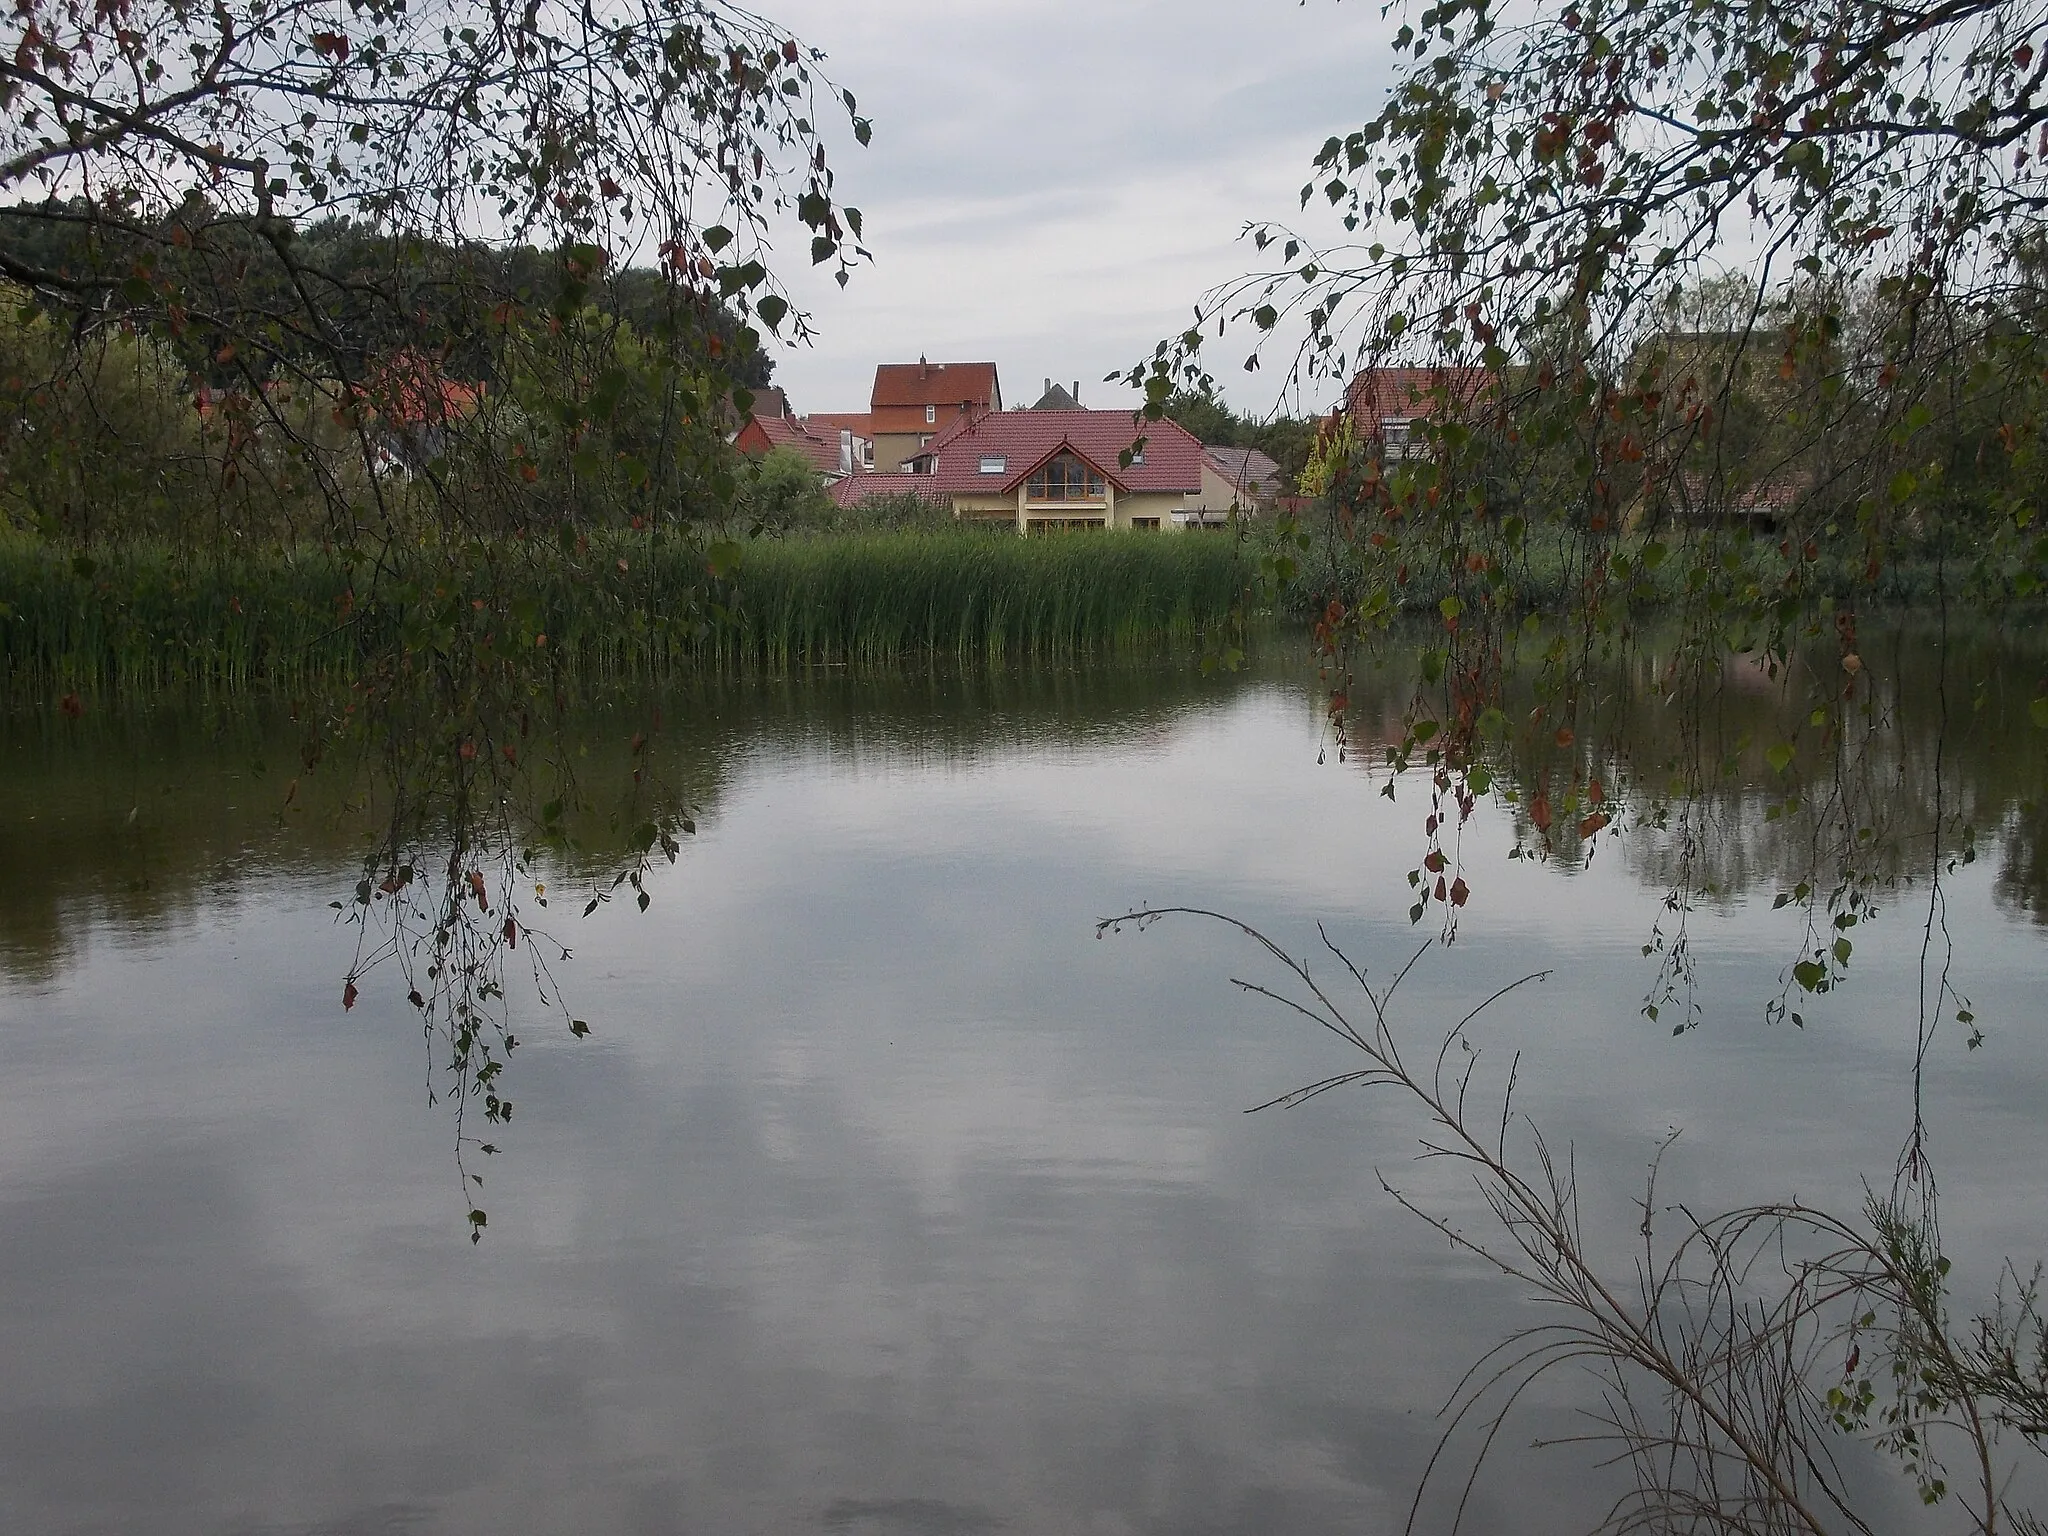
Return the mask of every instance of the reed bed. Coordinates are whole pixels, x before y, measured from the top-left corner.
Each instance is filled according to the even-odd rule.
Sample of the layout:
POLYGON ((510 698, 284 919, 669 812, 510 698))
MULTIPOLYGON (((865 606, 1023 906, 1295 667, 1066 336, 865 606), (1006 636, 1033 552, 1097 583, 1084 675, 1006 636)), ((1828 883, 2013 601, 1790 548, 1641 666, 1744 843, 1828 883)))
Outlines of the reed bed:
POLYGON ((993 535, 894 534, 778 541, 750 548, 738 580, 733 621, 710 631, 706 647, 722 665, 884 664, 915 656, 979 663, 1068 657, 1192 643, 1206 630, 1226 620, 1243 589, 1246 569, 1235 540, 1213 536, 1099 532, 1030 539, 993 535))
POLYGON ((912 533, 758 541, 746 545, 736 571, 714 579, 697 542, 642 534, 595 537, 570 550, 513 540, 386 554, 375 566, 320 548, 203 556, 159 546, 131 546, 86 559, 26 540, 0 542, 0 689, 14 696, 301 690, 349 682, 397 655, 428 665, 435 656, 541 653, 556 674, 586 682, 656 677, 690 668, 732 670, 948 659, 979 662, 1071 657, 1187 644, 1229 614, 1244 578, 1235 540, 1106 533, 1043 540, 912 533))

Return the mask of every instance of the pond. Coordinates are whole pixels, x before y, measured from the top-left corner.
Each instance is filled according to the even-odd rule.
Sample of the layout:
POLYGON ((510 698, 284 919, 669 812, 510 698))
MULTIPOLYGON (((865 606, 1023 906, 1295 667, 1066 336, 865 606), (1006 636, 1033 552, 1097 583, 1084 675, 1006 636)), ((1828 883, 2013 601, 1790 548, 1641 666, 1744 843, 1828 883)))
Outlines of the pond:
MULTIPOLYGON (((1460 1373, 1531 1311, 1517 1285, 1462 1256, 1386 1196, 1381 1175, 1462 1224, 1485 1219, 1468 1182, 1416 1156, 1417 1120, 1394 1098, 1338 1092, 1295 1110, 1243 1111, 1352 1064, 1337 1041, 1229 982, 1284 980, 1237 930, 1187 919, 1098 938, 1095 921, 1150 903, 1223 910, 1306 954, 1321 925, 1376 977, 1400 968, 1434 927, 1408 918, 1427 785, 1384 796, 1372 752, 1337 753, 1314 674, 1275 656, 1234 677, 1140 666, 1005 676, 710 684, 663 700, 669 770, 697 807, 697 833, 651 883, 653 903, 557 921, 582 1041, 533 1012, 505 1081, 518 1109, 484 1168, 488 1234, 470 1245, 448 1111, 396 973, 372 972, 351 1012, 338 998, 355 940, 329 904, 354 887, 352 822, 297 772, 288 723, 226 708, 12 721, 0 769, 0 1530, 183 1533, 965 1532, 1324 1532, 1399 1529, 1460 1373)), ((1400 992, 1403 1027, 1425 1043, 1507 981, 1548 971, 1485 1013, 1474 1033, 1492 1064, 1520 1052, 1518 1107, 1577 1158, 1596 1241, 1626 1264, 1645 1167, 1674 1127, 1658 1198, 1711 1206, 1793 1195, 1854 1210, 1864 1181, 1887 1185, 1909 1120, 1925 888, 1887 893, 1842 987, 1802 1003, 1803 1028, 1765 1017, 1801 947, 1760 793, 1724 805, 1716 892, 1691 914, 1698 1027, 1643 1015, 1660 961, 1645 954, 1670 858, 1656 831, 1618 828, 1587 857, 1507 859, 1524 826, 1499 798, 1482 801, 1463 843, 1474 892, 1454 943, 1423 956, 1400 992)), ((1980 855, 1945 886, 1955 979, 1984 1035, 1945 1022, 1928 1055, 1925 1104, 1964 1296, 1988 1296, 1994 1256, 2041 1253, 2048 1172, 2038 864, 2022 803, 2041 790, 2042 747, 2019 711, 1950 759, 1955 792, 1975 795, 1980 855)), ((1619 1486, 1588 1451, 1527 1449, 1536 1437, 1575 1433, 1586 1382, 1560 1374, 1528 1397, 1464 1510, 1473 1533, 1584 1530, 1619 1486)), ((630 721, 592 716, 593 762, 618 756, 630 721)), ((1423 1529, 1448 1530, 1462 1475, 1424 1499, 1423 1529)), ((1911 1486, 1873 1465, 1879 1507, 1907 1520, 1911 1486)), ((1926 762, 1919 715, 1900 727, 1901 762, 1926 762)))

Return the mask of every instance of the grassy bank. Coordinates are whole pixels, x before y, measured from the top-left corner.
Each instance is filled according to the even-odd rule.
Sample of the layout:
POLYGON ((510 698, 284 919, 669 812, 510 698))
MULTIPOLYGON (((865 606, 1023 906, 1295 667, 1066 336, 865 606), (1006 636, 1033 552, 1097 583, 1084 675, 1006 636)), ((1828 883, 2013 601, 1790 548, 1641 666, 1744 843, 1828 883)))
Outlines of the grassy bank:
POLYGON ((908 534, 755 541, 743 547, 736 567, 714 578, 698 543, 638 534, 596 538, 568 550, 511 540, 389 554, 381 564, 352 563, 320 547, 203 557, 147 544, 80 558, 25 539, 0 544, 0 683, 10 694, 286 690, 349 682, 381 660, 538 649, 562 675, 582 680, 656 676, 687 668, 771 668, 943 658, 983 663, 1191 645, 1227 615, 1242 586, 1239 552, 1229 539, 1110 534, 1039 540, 908 534))
MULTIPOLYGON (((1847 607, 1900 613, 1933 608, 1942 600, 2021 605, 2026 612, 2039 611, 2041 596, 2021 597, 2013 582, 2017 570, 1986 561, 1976 546, 1959 540, 1946 549, 1932 543, 1892 552, 1873 574, 1859 555, 1853 559, 1831 548, 1798 565, 1803 590, 1811 597, 1827 596, 1847 607)), ((1761 535, 1743 542, 1722 533, 1712 539, 1676 532, 1665 535, 1667 555, 1655 568, 1634 567, 1625 582, 1628 604, 1637 612, 1650 615, 1678 611, 1694 593, 1715 587, 1780 591, 1789 568, 1774 536, 1761 535)), ((1533 527, 1508 573, 1517 610, 1561 612, 1582 598, 1589 554, 1561 529, 1533 527)), ((1271 607, 1285 621, 1306 623, 1320 615, 1332 595, 1355 591, 1356 581, 1349 568, 1356 555, 1311 520, 1309 549, 1284 548, 1296 567, 1293 576, 1271 594, 1271 607)), ((1417 565, 1394 596, 1402 612, 1430 613, 1455 589, 1442 569, 1417 565)), ((1248 559, 1281 551, 1270 525, 1255 525, 1248 543, 1248 559)))

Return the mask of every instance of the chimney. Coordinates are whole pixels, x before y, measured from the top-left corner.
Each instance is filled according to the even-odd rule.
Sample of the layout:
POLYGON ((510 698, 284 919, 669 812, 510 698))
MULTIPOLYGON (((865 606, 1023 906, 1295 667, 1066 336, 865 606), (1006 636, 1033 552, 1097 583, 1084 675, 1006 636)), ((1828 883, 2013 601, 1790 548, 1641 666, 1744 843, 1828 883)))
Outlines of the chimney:
POLYGON ((928 361, 925 355, 920 354, 920 380, 929 377, 929 366, 928 361))
POLYGON ((1044 381, 1043 393, 1050 394, 1052 387, 1052 382, 1048 376, 1044 381))
POLYGON ((1078 380, 1074 380, 1071 394, 1077 409, 1081 403, 1080 396, 1080 392, 1078 380))
POLYGON ((853 434, 850 428, 841 428, 839 436, 839 471, 842 476, 851 474, 854 468, 853 451, 853 434))

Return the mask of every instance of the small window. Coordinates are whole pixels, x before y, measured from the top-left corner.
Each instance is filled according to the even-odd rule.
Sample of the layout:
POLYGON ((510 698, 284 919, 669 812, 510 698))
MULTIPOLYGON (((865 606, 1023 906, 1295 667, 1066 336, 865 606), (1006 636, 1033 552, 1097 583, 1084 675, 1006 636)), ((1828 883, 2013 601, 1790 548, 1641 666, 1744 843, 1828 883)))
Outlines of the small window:
POLYGON ((933 403, 925 406, 925 420, 927 424, 935 424, 936 420, 936 407, 933 403))
POLYGON ((999 475, 1006 471, 1007 460, 1005 455, 982 455, 979 462, 979 473, 986 475, 999 475))
POLYGON ((1130 462, 1132 466, 1142 466, 1145 462, 1145 454, 1143 446, 1137 446, 1131 451, 1130 462))
POLYGON ((1161 519, 1157 517, 1137 517, 1132 519, 1132 528, 1139 530, 1158 530, 1161 525, 1161 519))

